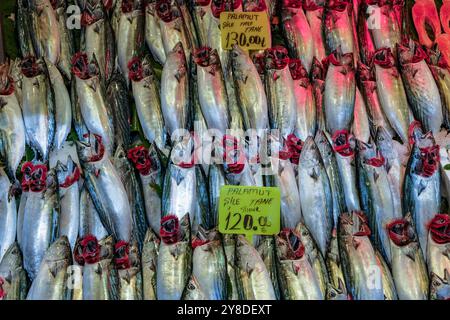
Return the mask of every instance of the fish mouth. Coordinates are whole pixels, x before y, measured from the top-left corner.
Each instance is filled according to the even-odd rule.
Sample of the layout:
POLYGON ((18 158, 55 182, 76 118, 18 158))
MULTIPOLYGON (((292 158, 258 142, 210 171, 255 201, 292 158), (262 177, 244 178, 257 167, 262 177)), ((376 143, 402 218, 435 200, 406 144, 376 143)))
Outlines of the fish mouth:
POLYGON ((368 220, 365 214, 361 211, 352 211, 352 212, 346 215, 341 215, 341 223, 353 226, 353 229, 357 228, 357 230, 353 232, 353 236, 369 236, 371 235, 371 231, 368 225, 368 220))
POLYGON ((158 17, 165 22, 168 23, 172 21, 178 17, 174 15, 170 1, 166 0, 161 0, 156 3, 156 6, 155 6, 158 17))
POLYGON ((266 62, 266 66, 270 69, 274 69, 281 70, 285 68, 288 64, 289 63, 289 59, 288 52, 286 48, 282 46, 276 46, 266 50, 265 56, 266 62))
POLYGON ((312 80, 324 80, 325 78, 325 72, 324 67, 321 61, 320 61, 315 57, 314 56, 311 68, 311 76, 312 80))
POLYGON ((90 264, 97 263, 100 259, 100 246, 97 238, 93 235, 90 234, 78 240, 75 246, 74 251, 74 258, 79 265, 90 264))
POLYGON ((419 168, 416 170, 418 174, 424 177, 430 177, 438 170, 440 159, 439 148, 438 144, 430 147, 419 148, 420 152, 420 156, 421 160, 419 164, 419 168))
POLYGON ((328 4, 328 8, 334 11, 342 12, 346 10, 348 7, 349 5, 349 12, 351 9, 351 3, 350 3, 345 0, 330 0, 328 4))
POLYGON ((225 11, 226 7, 226 4, 224 0, 212 0, 211 3, 211 9, 212 13, 215 18, 220 18, 220 14, 225 11))
MULTIPOLYGON (((0 80, 0 95, 7 96, 8 96, 14 93, 15 89, 14 81, 12 77, 7 75, 0 80)), ((0 107, 1 109, 1 104, 0 107)))
POLYGON ((22 73, 28 78, 32 78, 37 76, 41 74, 42 70, 39 65, 36 59, 36 57, 32 56, 28 56, 23 59, 20 65, 22 73))
POLYGON ((212 48, 205 46, 206 47, 201 47, 194 50, 194 62, 198 65, 203 67, 207 67, 211 65, 212 52, 212 48))
POLYGON ((40 192, 46 189, 47 176, 48 170, 47 166, 43 164, 39 164, 35 165, 31 162, 26 162, 22 167, 21 171, 23 175, 22 177, 21 186, 22 190, 25 191, 40 192))
POLYGON ((372 72, 370 68, 370 67, 359 61, 357 63, 357 73, 359 77, 360 81, 373 81, 375 80, 372 72))
POLYGON ((125 14, 132 12, 134 8, 133 9, 133 5, 134 1, 132 0, 122 0, 121 9, 122 13, 125 14))
POLYGON ((374 64, 384 68, 391 68, 395 66, 395 60, 390 48, 382 48, 375 51, 373 57, 373 62, 374 64))
POLYGON ((349 67, 353 68, 353 53, 347 53, 343 54, 338 50, 334 50, 329 56, 324 59, 324 63, 327 67, 331 64, 335 66, 342 66, 349 67))
POLYGON ((211 242, 212 241, 205 239, 207 240, 204 240, 200 239, 196 237, 192 240, 191 245, 193 250, 198 247, 205 245, 211 242))
POLYGON ((345 157, 353 156, 354 154, 354 149, 351 144, 350 140, 352 137, 348 131, 348 130, 343 129, 345 130, 338 130, 334 133, 332 137, 333 145, 333 150, 341 155, 345 157))
POLYGON ((78 141, 77 140, 77 144, 83 148, 83 147, 89 149, 90 153, 90 155, 86 157, 86 161, 89 162, 95 162, 99 161, 104 158, 105 151, 105 147, 102 141, 102 137, 100 135, 94 134, 86 134, 82 136, 84 137, 82 138, 88 138, 88 142, 78 141))
POLYGON ((405 246, 409 244, 415 240, 414 232, 410 223, 407 219, 401 218, 393 221, 389 223, 386 227, 388 231, 389 237, 397 246, 405 246))
POLYGON ((299 59, 289 59, 289 67, 291 75, 293 80, 297 80, 304 79, 308 80, 308 73, 301 60, 299 59))
POLYGON ((401 65, 410 64, 414 64, 422 61, 425 60, 429 61, 429 57, 425 51, 421 47, 421 46, 414 42, 410 44, 406 43, 406 45, 401 44, 397 44, 397 48, 399 59, 399 61, 401 65))
POLYGON ((135 167, 139 172, 140 174, 145 176, 149 174, 152 168, 152 163, 149 154, 148 150, 143 146, 136 146, 136 147, 129 149, 127 153, 127 158, 133 163, 135 167))
POLYGON ((178 217, 174 215, 167 215, 161 219, 160 236, 161 240, 166 244, 174 244, 181 240, 180 225, 178 217))
POLYGON ((446 244, 450 243, 450 216, 446 214, 437 214, 432 220, 430 223, 429 227, 430 233, 431 236, 433 241, 439 244, 446 244))
POLYGON ((143 71, 142 60, 138 57, 134 57, 129 61, 127 66, 129 71, 129 76, 130 80, 137 82, 142 80, 143 78, 143 71))
POLYGON ((71 61, 72 67, 72 73, 79 78, 83 80, 86 80, 91 78, 91 76, 89 70, 89 63, 87 54, 83 52, 78 52, 73 56, 71 61))
POLYGON ((72 170, 73 171, 69 174, 68 174, 64 181, 58 185, 62 188, 68 188, 78 181, 80 179, 81 173, 79 168, 75 163, 72 170))
POLYGON ((300 259, 304 256, 305 252, 305 247, 302 243, 300 233, 294 229, 287 228, 282 230, 279 234, 279 238, 283 240, 287 246, 288 250, 287 250, 285 259, 290 260, 296 260, 300 259))
POLYGON ((233 136, 229 135, 224 135, 222 142, 224 150, 223 156, 224 164, 226 171, 234 174, 240 174, 244 170, 245 166, 245 161, 246 159, 243 150, 239 147, 237 138, 233 136))
POLYGON ((130 251, 130 247, 128 242, 121 240, 115 244, 114 251, 114 263, 117 269, 121 270, 128 269, 131 267, 130 251))

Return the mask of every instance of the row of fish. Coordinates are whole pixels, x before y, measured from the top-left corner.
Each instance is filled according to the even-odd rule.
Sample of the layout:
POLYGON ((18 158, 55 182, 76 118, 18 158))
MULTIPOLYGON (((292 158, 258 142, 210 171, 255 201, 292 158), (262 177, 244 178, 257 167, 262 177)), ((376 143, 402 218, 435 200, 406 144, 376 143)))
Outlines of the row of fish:
POLYGON ((80 40, 67 25, 66 0, 18 0, 15 21, 22 58, 0 66, 0 153, 4 168, 0 172, 3 193, 0 202, 0 299, 437 299, 450 298, 450 217, 447 213, 450 188, 448 137, 448 97, 449 66, 440 51, 404 37, 405 6, 399 2, 283 1, 205 2, 120 0, 114 1, 78 0, 82 12, 80 40), (281 192, 281 233, 272 237, 254 236, 253 246, 242 237, 217 233, 219 192, 224 184, 279 187, 281 192), (220 13, 224 11, 266 11, 275 36, 271 49, 249 53, 235 45, 230 51, 221 49, 220 13), (374 27, 365 14, 369 7, 380 9, 380 25, 374 27))

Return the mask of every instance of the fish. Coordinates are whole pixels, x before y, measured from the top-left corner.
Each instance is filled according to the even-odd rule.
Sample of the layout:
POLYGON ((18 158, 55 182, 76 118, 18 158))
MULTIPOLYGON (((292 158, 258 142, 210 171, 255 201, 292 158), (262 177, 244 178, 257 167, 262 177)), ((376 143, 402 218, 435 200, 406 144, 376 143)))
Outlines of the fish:
POLYGON ((324 110, 324 97, 325 83, 326 71, 322 63, 314 57, 311 70, 310 75, 311 73, 311 81, 312 81, 314 97, 316 109, 316 116, 317 130, 326 130, 324 110))
POLYGON ((352 128, 352 132, 356 139, 367 143, 371 137, 371 133, 369 123, 368 115, 365 103, 360 90, 356 88, 355 100, 354 111, 354 116, 352 128))
POLYGON ((289 48, 289 53, 292 58, 300 59, 309 73, 310 70, 315 51, 315 44, 313 32, 308 21, 307 17, 302 9, 302 1, 296 0, 283 0, 281 7, 281 16, 282 32, 289 48))
POLYGON ((348 296, 343 269, 340 251, 339 250, 337 224, 333 229, 329 248, 326 255, 326 264, 329 276, 329 283, 327 287, 326 298, 328 300, 347 300, 348 296))
POLYGON ((373 233, 371 235, 374 246, 379 249, 390 265, 392 256, 391 256, 389 236, 386 227, 391 222, 402 217, 402 211, 397 211, 394 205, 388 177, 385 167, 385 159, 376 149, 375 145, 371 141, 367 143, 361 141, 357 141, 358 154, 357 161, 357 171, 362 209, 365 213, 369 222, 369 227, 373 233))
POLYGON ((417 44, 412 41, 408 44, 398 46, 399 63, 403 81, 409 104, 416 119, 422 123, 423 127, 426 132, 431 131, 435 134, 439 133, 443 120, 442 104, 438 87, 435 81, 432 73, 425 60, 427 56, 424 50, 417 44))
POLYGON ((269 273, 264 263, 256 249, 248 243, 248 242, 242 235, 238 235, 236 241, 236 271, 239 296, 246 300, 275 300, 276 296, 269 273))
POLYGON ((318 0, 308 0, 303 2, 302 6, 309 24, 311 32, 314 45, 313 46, 313 57, 321 61, 326 57, 325 42, 323 33, 322 29, 322 25, 324 10, 324 1, 318 0))
POLYGON ((223 244, 226 257, 227 269, 227 281, 228 285, 227 294, 227 300, 237 300, 241 298, 240 293, 238 290, 238 278, 236 260, 236 235, 232 234, 223 234, 223 244))
POLYGON ((431 133, 423 135, 420 134, 415 140, 407 166, 403 188, 403 209, 405 213, 410 212, 413 218, 417 234, 422 252, 426 253, 428 237, 428 227, 435 214, 440 211, 440 195, 441 193, 439 163, 439 147, 435 142, 431 133))
POLYGON ((72 113, 70 96, 62 76, 58 68, 49 61, 44 58, 45 63, 48 71, 50 83, 53 88, 54 94, 54 115, 55 127, 54 140, 52 143, 53 149, 60 149, 67 138, 71 130, 72 120, 72 113))
POLYGON ((431 281, 430 296, 430 300, 448 300, 450 297, 450 287, 449 282, 450 274, 447 270, 445 273, 445 277, 443 278, 442 278, 435 274, 432 274, 431 281))
POLYGON ((328 138, 328 134, 322 130, 318 130, 315 136, 314 140, 317 146, 324 164, 325 169, 329 180, 333 199, 333 219, 334 227, 337 227, 338 222, 340 213, 345 211, 345 198, 343 192, 343 188, 342 183, 340 178, 340 174, 338 164, 335 153, 331 144, 328 138))
POLYGON ((323 255, 325 254, 329 243, 333 222, 333 201, 329 179, 318 149, 312 137, 309 137, 305 142, 300 155, 298 173, 298 181, 301 209, 304 221, 318 245, 320 250, 323 255))
POLYGON ((177 5, 176 1, 170 0, 161 0, 156 3, 155 9, 159 19, 159 23, 163 45, 166 56, 166 62, 167 64, 167 59, 170 53, 174 51, 180 42, 181 44, 183 53, 187 59, 190 57, 194 43, 189 36, 190 32, 183 18, 183 14, 181 10, 177 5))
POLYGON ((197 68, 196 75, 198 94, 200 106, 208 128, 210 130, 216 130, 222 135, 226 134, 226 130, 230 128, 231 117, 229 113, 228 102, 228 97, 220 59, 216 50, 209 47, 203 47, 194 51, 194 60, 197 68))
POLYGON ((208 224, 212 227, 217 227, 219 222, 219 211, 220 191, 223 186, 227 185, 227 183, 224 172, 223 167, 218 164, 214 163, 209 166, 208 179, 208 184, 209 198, 211 214, 211 222, 208 224))
POLYGON ((139 250, 137 241, 134 241, 129 244, 123 241, 120 241, 115 244, 114 253, 114 265, 117 270, 118 280, 118 300, 142 300, 142 275, 139 250))
POLYGON ((275 46, 265 51, 266 66, 265 85, 268 103, 269 119, 271 129, 277 129, 282 137, 286 138, 295 131, 297 120, 297 100, 294 91, 294 83, 289 66, 289 59, 287 49, 281 46, 275 46))
POLYGON ((101 221, 98 213, 95 207, 91 197, 85 185, 83 185, 80 191, 80 212, 79 233, 79 237, 82 238, 87 236, 92 235, 98 239, 102 239, 106 238, 109 234, 101 221))
POLYGON ((150 143, 155 143, 160 150, 164 149, 167 143, 166 138, 166 132, 164 118, 161 110, 160 89, 159 83, 151 67, 148 57, 143 59, 136 58, 130 61, 128 65, 129 69, 129 73, 132 85, 133 95, 136 105, 137 114, 145 136, 150 143))
POLYGON ((60 51, 59 58, 57 66, 66 79, 70 80, 72 76, 71 71, 71 59, 74 53, 75 48, 74 37, 71 29, 67 26, 68 18, 67 12, 68 8, 68 4, 66 0, 54 0, 50 2, 55 13, 56 18, 60 35, 60 51))
POLYGON ((102 1, 94 0, 88 0, 83 10, 80 23, 81 22, 82 28, 80 48, 87 54, 87 59, 90 61, 94 59, 97 61, 98 65, 99 78, 104 82, 109 80, 115 67, 116 47, 115 42, 119 43, 116 37, 117 33, 113 33, 112 27, 105 11, 102 1))
POLYGON ((187 284, 192 271, 192 254, 190 226, 189 214, 185 214, 181 220, 172 215, 166 216, 161 219, 161 229, 160 236, 162 240, 159 249, 157 264, 157 296, 158 300, 180 300, 187 284))
POLYGON ((326 58, 329 64, 325 80, 324 98, 323 103, 327 131, 332 135, 338 130, 350 130, 354 117, 354 110, 356 86, 355 77, 355 71, 353 65, 353 53, 341 54, 338 52, 334 52, 326 58))
POLYGON ((244 127, 246 129, 262 130, 267 129, 269 125, 268 112, 268 103, 263 84, 258 74, 258 71, 247 53, 237 46, 235 45, 232 50, 232 65, 233 75, 237 98, 238 105, 240 105, 244 127))
POLYGON ((193 300, 191 301, 207 300, 205 293, 202 290, 199 283, 197 278, 193 275, 191 275, 182 295, 182 300, 193 300))
POLYGON ((427 248, 425 256, 430 278, 431 280, 433 273, 442 279, 444 279, 446 273, 450 273, 450 236, 449 234, 450 216, 446 214, 436 214, 431 221, 429 226, 428 241, 427 248))
POLYGON ((429 283, 425 261, 422 254, 412 222, 412 217, 408 214, 404 218, 396 219, 387 225, 391 249, 391 258, 392 274, 399 300, 427 300, 428 298, 429 283))
POLYGON ((10 180, 14 182, 16 179, 16 173, 20 163, 25 153, 26 137, 26 132, 20 104, 15 94, 16 89, 13 78, 5 74, 1 71, 0 90, 0 153, 5 165, 5 170, 10 180))
POLYGON ((379 250, 376 250, 376 254, 377 262, 381 268, 382 272, 382 281, 384 300, 398 300, 398 297, 393 277, 391 273, 390 268, 387 264, 385 259, 383 257, 379 250))
POLYGON ((279 283, 278 278, 279 280, 277 267, 276 244, 274 236, 263 236, 256 248, 262 259, 270 275, 276 297, 277 300, 279 300, 281 296, 279 283))
POLYGON ((85 183, 96 209, 102 222, 109 234, 113 235, 116 240, 123 240, 127 242, 131 240, 133 225, 133 219, 131 207, 126 190, 119 173, 114 166, 112 161, 105 150, 105 146, 100 136, 92 134, 86 137, 87 141, 77 141, 78 152, 84 173, 85 183))
POLYGON ((18 43, 20 52, 22 57, 33 56, 35 55, 33 42, 32 35, 32 25, 31 10, 28 0, 18 0, 17 3, 15 15, 15 28, 17 35, 18 43))
POLYGON ((305 250, 305 255, 307 255, 309 263, 311 264, 315 276, 318 280, 320 289, 323 296, 327 295, 326 294, 327 285, 330 281, 327 272, 327 267, 323 256, 319 248, 310 231, 307 227, 305 223, 299 222, 297 226, 295 227, 295 231, 300 235, 302 244, 305 250))
POLYGON ((76 92, 79 103, 79 109, 81 113, 81 117, 89 133, 96 134, 100 136, 108 154, 112 156, 114 148, 114 133, 113 118, 111 112, 112 110, 108 107, 106 99, 105 89, 100 82, 98 65, 95 60, 88 60, 88 54, 79 51, 72 59, 72 72, 74 73, 76 92))
POLYGON ((153 57, 159 64, 164 65, 166 59, 166 55, 163 43, 162 37, 162 33, 160 25, 160 19, 157 14, 156 9, 157 1, 149 1, 145 7, 145 37, 146 43, 153 57))
POLYGON ((149 150, 142 146, 137 146, 128 150, 127 155, 128 158, 134 166, 134 168, 138 171, 144 200, 146 219, 148 224, 155 233, 159 233, 161 217, 161 204, 164 176, 163 168, 155 147, 152 145, 149 150))
POLYGON ((67 236, 72 251, 73 249, 79 233, 80 213, 80 196, 79 181, 81 174, 80 169, 76 163, 72 159, 69 155, 65 163, 58 161, 56 167, 56 175, 58 182, 57 192, 58 194, 60 210, 59 227, 59 235, 63 235, 67 236))
POLYGON ((357 48, 355 41, 352 16, 352 4, 345 0, 337 0, 335 1, 330 1, 325 8, 323 16, 323 22, 322 26, 323 30, 326 51, 328 55, 337 49, 340 48, 343 54, 353 53, 351 59, 356 63, 359 50, 357 48))
POLYGON ((157 262, 159 250, 160 241, 158 237, 154 231, 150 228, 149 228, 145 237, 142 252, 141 263, 142 261, 142 290, 143 300, 156 300, 157 298, 156 294, 157 290, 156 288, 157 276, 157 262))
POLYGON ((200 289, 207 300, 227 300, 227 270, 226 257, 219 232, 213 229, 208 231, 199 228, 197 235, 192 242, 193 249, 192 258, 193 267, 192 268, 192 276, 196 278, 200 289))
POLYGON ((431 71, 434 78, 436 84, 440 93, 441 102, 443 111, 443 124, 446 129, 450 128, 450 97, 449 93, 450 83, 450 72, 449 67, 444 56, 440 53, 435 51, 428 50, 427 53, 430 58, 430 62, 428 62, 428 66, 431 71))
POLYGON ((61 48, 61 36, 56 15, 51 4, 50 0, 30 0, 29 2, 31 18, 31 27, 30 32, 32 39, 35 52, 37 57, 40 58, 46 57, 52 64, 57 64, 60 58, 61 48))
POLYGON ((57 185, 55 174, 53 171, 49 171, 46 165, 38 163, 27 162, 22 166, 22 170, 23 175, 21 185, 23 190, 27 192, 26 199, 23 205, 23 219, 19 226, 21 226, 21 234, 20 243, 23 254, 24 267, 27 272, 30 279, 33 280, 37 277, 41 263, 43 260, 47 249, 56 237, 59 220, 58 206, 57 185))
POLYGON ((168 134, 171 135, 178 129, 188 129, 189 117, 189 87, 187 63, 183 48, 183 43, 179 42, 174 46, 173 50, 167 53, 167 59, 162 71, 161 82, 161 90, 160 94, 161 98, 161 108, 163 115, 164 121, 168 134))
POLYGON ((342 263, 347 289, 351 295, 352 299, 359 300, 384 300, 384 292, 382 275, 383 271, 379 263, 374 249, 370 241, 369 236, 371 232, 367 224, 367 219, 361 211, 343 212, 340 217, 338 229, 338 240, 342 263))
POLYGON ((28 288, 28 281, 26 272, 22 264, 23 260, 21 251, 17 242, 12 243, 0 260, 0 286, 2 294, 0 296, 0 300, 25 300, 28 288))
POLYGON ((394 56, 389 48, 383 48, 375 51, 373 58, 373 65, 376 83, 376 89, 380 103, 382 109, 391 126, 399 137, 403 143, 408 143, 408 130, 410 122, 410 112, 405 90, 399 70, 397 69, 394 56))
POLYGON ((38 152, 44 161, 47 160, 53 142, 55 131, 55 107, 54 92, 49 79, 43 60, 37 60, 33 57, 29 57, 21 61, 21 70, 24 77, 22 79, 22 100, 21 104, 26 134, 26 140, 28 145, 37 152, 38 152))
POLYGON ((68 269, 72 261, 69 239, 63 236, 54 241, 46 251, 36 277, 33 281, 27 295, 27 300, 70 300, 70 291, 67 287, 68 273, 68 269))
POLYGON ((361 210, 361 206, 359 196, 359 192, 357 188, 357 180, 355 156, 355 141, 354 137, 350 135, 348 131, 344 130, 339 130, 331 138, 332 145, 336 159, 338 169, 344 195, 345 205, 344 209, 351 210, 361 210))
POLYGON ((294 133, 301 141, 305 141, 308 136, 314 136, 317 128, 317 118, 316 103, 314 95, 314 87, 310 80, 307 72, 303 65, 301 60, 297 59, 289 59, 289 67, 293 82, 293 89, 295 97, 296 107, 296 121, 294 133))
POLYGON ((386 129, 392 138, 395 136, 395 132, 391 126, 384 113, 381 106, 377 91, 377 87, 373 70, 368 66, 360 62, 359 62, 357 66, 357 75, 358 83, 360 87, 360 91, 362 95, 366 108, 369 124, 370 132, 373 138, 375 137, 377 128, 382 127, 386 129))
POLYGON ((117 69, 110 78, 106 90, 106 100, 109 104, 113 119, 114 135, 114 144, 116 147, 121 146, 127 150, 131 142, 131 131, 130 127, 131 119, 131 114, 128 97, 128 90, 126 81, 122 74, 117 69))
POLYGON ((145 38, 145 32, 144 23, 145 14, 143 8, 143 0, 123 0, 121 6, 121 14, 119 22, 118 31, 116 35, 117 39, 117 50, 118 64, 128 84, 130 83, 128 65, 129 61, 135 56, 139 56, 143 49, 145 38))
POLYGON ((283 229, 276 237, 276 247, 279 270, 279 275, 283 299, 290 300, 324 300, 324 296, 320 288, 319 281, 308 259, 308 256, 305 252, 305 248, 302 243, 300 234, 296 231, 291 229, 283 229))
POLYGON ((192 1, 191 6, 192 19, 195 26, 195 29, 197 33, 198 42, 200 47, 207 46, 208 44, 209 28, 210 24, 213 14, 212 10, 213 6, 211 0, 205 0, 201 1, 192 1))
POLYGON ((113 264, 114 244, 112 236, 108 236, 99 240, 93 235, 86 235, 78 239, 74 251, 74 259, 82 268, 82 300, 116 300, 118 297, 118 284, 117 275, 113 268, 113 264))

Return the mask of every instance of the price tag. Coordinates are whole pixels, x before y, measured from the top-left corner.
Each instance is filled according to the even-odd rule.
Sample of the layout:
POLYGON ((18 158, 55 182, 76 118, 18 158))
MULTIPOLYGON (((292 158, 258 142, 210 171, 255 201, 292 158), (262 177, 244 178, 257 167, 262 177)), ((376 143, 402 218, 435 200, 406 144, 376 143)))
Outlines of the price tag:
POLYGON ((231 50, 235 44, 246 50, 263 50, 271 47, 271 35, 269 19, 266 12, 222 12, 220 16, 221 40, 222 48, 225 50, 231 50))
POLYGON ((264 187, 234 186, 228 185, 222 187, 220 192, 219 209, 219 230, 221 233, 244 234, 251 244, 253 234, 266 235, 273 235, 280 232, 280 207, 281 203, 280 196, 280 190, 276 187, 264 187))

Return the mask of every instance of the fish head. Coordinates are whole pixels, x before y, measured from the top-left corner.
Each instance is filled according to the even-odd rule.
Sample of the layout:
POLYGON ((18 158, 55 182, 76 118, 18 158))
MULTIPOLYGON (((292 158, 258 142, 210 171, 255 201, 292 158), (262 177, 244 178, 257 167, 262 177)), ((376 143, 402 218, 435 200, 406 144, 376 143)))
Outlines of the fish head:
POLYGON ((325 162, 329 162, 329 161, 333 156, 333 151, 332 146, 328 138, 326 133, 322 130, 317 130, 316 134, 314 139, 317 146, 324 161, 325 162))
POLYGON ((299 260, 304 256, 305 252, 305 247, 302 242, 300 234, 297 230, 285 228, 276 237, 276 246, 278 255, 281 260, 299 260))
POLYGON ((41 163, 25 162, 23 165, 21 170, 22 176, 21 186, 23 191, 27 191, 38 192, 44 191, 47 187, 48 182, 47 179, 49 175, 48 168, 46 165, 41 163))
POLYGON ((77 239, 74 249, 74 258, 76 262, 80 265, 89 264, 94 264, 100 260, 100 251, 101 247, 97 239, 94 235, 89 234, 81 238, 77 239))
POLYGON ((433 241, 438 244, 446 244, 450 243, 450 215, 446 214, 436 214, 434 218, 431 221, 429 225, 429 230, 430 236, 433 241))
POLYGON ((386 226, 390 240, 397 246, 405 246, 411 244, 409 243, 417 242, 417 237, 415 233, 414 227, 411 222, 411 220, 406 218, 399 218, 401 219, 396 219, 392 221, 386 226))
POLYGON ((308 72, 300 59, 291 59, 293 58, 289 59, 289 69, 293 80, 302 80, 306 82, 307 83, 309 83, 309 77, 308 72))
POLYGON ((90 61, 89 60, 87 54, 83 52, 78 52, 73 56, 71 61, 72 67, 72 73, 78 78, 83 80, 87 80, 91 78, 99 76, 99 66, 96 58, 95 53, 90 61))
POLYGON ((347 72, 348 73, 354 71, 354 64, 353 53, 342 53, 340 47, 335 50, 327 57, 326 57, 322 63, 323 63, 326 70, 329 66, 333 66, 342 68, 343 72, 347 72))
POLYGON ((369 81, 373 81, 375 80, 374 78, 373 69, 372 69, 367 65, 363 63, 360 61, 358 61, 357 64, 357 74, 360 81, 361 82, 369 81))
POLYGON ((148 149, 147 149, 143 146, 137 146, 128 150, 127 157, 138 171, 141 175, 149 175, 152 169, 152 162, 149 153, 148 149))
POLYGON ((36 57, 32 56, 28 56, 23 58, 20 65, 21 71, 24 76, 28 78, 32 78, 37 76, 43 73, 43 60, 41 59, 36 59, 36 57))
POLYGON ((175 140, 171 153, 170 158, 173 164, 185 168, 190 168, 194 166, 195 162, 194 141, 193 137, 189 134, 180 136, 175 140))
POLYGON ((331 283, 327 283, 326 295, 326 299, 329 300, 348 300, 348 295, 345 284, 341 278, 339 278, 338 281, 338 286, 336 287, 331 283))
POLYGON ((307 168, 311 168, 316 167, 320 165, 321 159, 319 151, 316 144, 315 145, 314 138, 313 138, 309 136, 305 141, 302 148, 302 151, 300 155, 300 159, 299 161, 301 165, 307 168))
POLYGON ((444 276, 443 278, 433 272, 431 274, 430 289, 430 293, 431 299, 438 300, 450 300, 450 272, 448 269, 444 269, 444 276))
POLYGON ((377 50, 376 50, 373 55, 372 60, 373 65, 378 66, 382 68, 394 68, 396 64, 395 59, 390 48, 382 48, 377 50))
POLYGON ((357 143, 358 155, 361 159, 364 164, 375 167, 380 167, 384 165, 385 163, 385 159, 378 149, 377 151, 375 144, 370 141, 367 143, 363 141, 357 140, 357 143))
POLYGON ((79 156, 82 161, 87 163, 92 162, 97 162, 102 160, 105 156, 105 147, 102 141, 102 136, 95 134, 85 134, 84 137, 85 141, 76 141, 79 156))
POLYGON ((271 48, 265 50, 265 65, 267 69, 271 69, 280 70, 284 69, 288 66, 289 62, 288 50, 283 46, 278 45, 271 48))
POLYGON ((299 222, 296 227, 295 229, 301 237, 302 243, 306 251, 306 252, 310 253, 314 251, 316 246, 311 233, 310 231, 304 222, 299 222))
POLYGON ((125 241, 121 240, 115 244, 114 251, 114 263, 117 269, 120 270, 128 269, 132 267, 138 267, 140 263, 139 251, 137 241, 129 243, 125 241))
POLYGON ((383 126, 378 126, 376 130, 376 134, 375 138, 376 144, 381 153, 384 154, 392 152, 393 145, 393 141, 391 136, 388 130, 383 126))
POLYGON ((80 169, 76 163, 72 159, 69 154, 67 161, 65 165, 60 161, 58 161, 55 168, 56 172, 56 176, 58 181, 59 186, 63 188, 67 188, 69 187, 78 181, 81 175, 80 169))
POLYGON ((322 80, 322 82, 325 78, 325 69, 323 63, 320 61, 315 57, 314 57, 312 62, 311 69, 311 78, 313 81, 318 80, 322 80))
POLYGON ((5 253, 1 261, 0 260, 0 265, 7 265, 9 270, 14 270, 22 267, 22 254, 19 246, 17 242, 13 242, 15 243, 11 244, 5 253))
POLYGON ((64 260, 68 260, 71 259, 71 250, 69 241, 67 237, 68 236, 62 236, 52 243, 45 254, 45 260, 48 262, 56 262, 64 260))
POLYGON ((361 211, 351 211, 340 214, 339 221, 338 231, 341 236, 368 236, 372 233, 368 225, 368 220, 365 214, 361 211))
POLYGON ((218 65, 220 65, 220 62, 217 50, 210 48, 212 47, 203 46, 205 47, 200 47, 194 50, 193 57, 194 61, 198 66, 203 67, 210 67, 210 71, 209 72, 213 74, 218 65))
POLYGON ((408 64, 412 64, 420 62, 424 60, 428 60, 428 57, 424 49, 418 44, 411 40, 407 42, 402 44, 397 44, 398 60, 401 66, 408 64))
POLYGON ((129 78, 133 81, 137 82, 142 80, 144 77, 142 62, 141 58, 139 57, 134 57, 128 62, 129 78))
POLYGON ((180 222, 177 216, 173 215, 166 215, 161 219, 160 236, 161 240, 166 244, 173 244, 178 242, 182 239, 181 238, 180 222))
POLYGON ((411 156, 411 166, 414 173, 424 177, 430 177, 434 175, 439 169, 440 160, 439 145, 436 144, 433 136, 431 131, 415 140, 413 150, 411 156))
POLYGON ((173 21, 179 17, 180 17, 180 13, 176 6, 172 5, 171 1, 169 0, 160 0, 158 1, 157 1, 155 6, 156 12, 158 16, 163 22, 168 23, 173 21))
POLYGON ((342 156, 346 157, 350 157, 354 156, 355 143, 355 139, 353 135, 351 135, 348 131, 348 130, 343 129, 345 130, 338 130, 333 133, 332 138, 331 137, 333 144, 332 144, 334 152, 338 153, 342 156))

